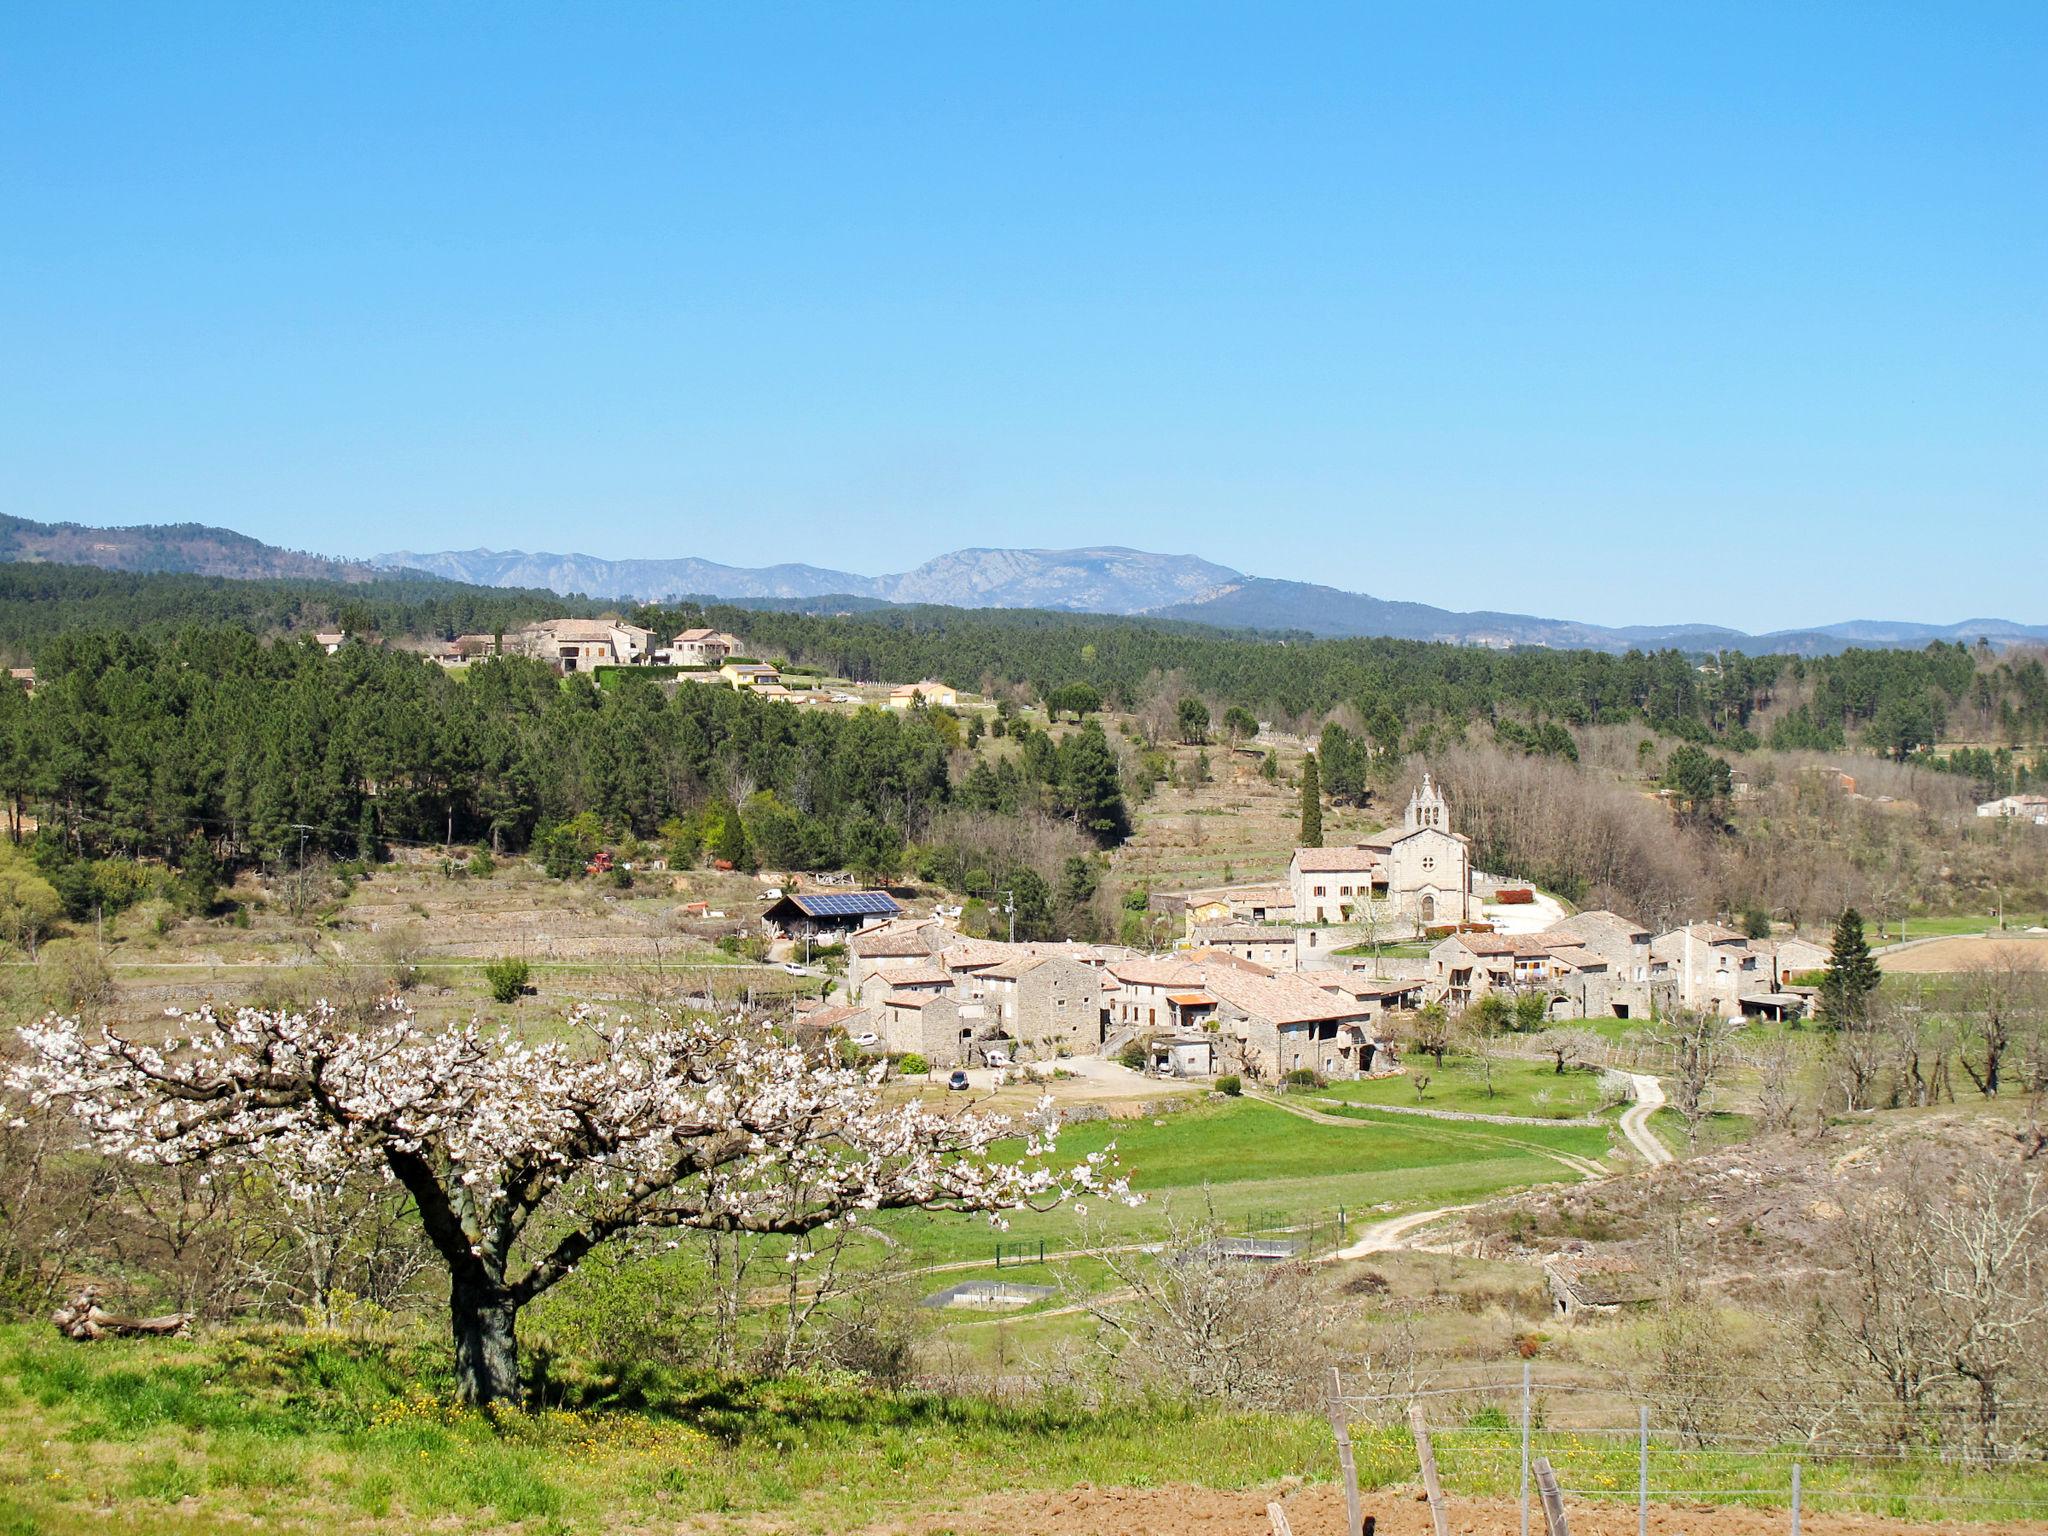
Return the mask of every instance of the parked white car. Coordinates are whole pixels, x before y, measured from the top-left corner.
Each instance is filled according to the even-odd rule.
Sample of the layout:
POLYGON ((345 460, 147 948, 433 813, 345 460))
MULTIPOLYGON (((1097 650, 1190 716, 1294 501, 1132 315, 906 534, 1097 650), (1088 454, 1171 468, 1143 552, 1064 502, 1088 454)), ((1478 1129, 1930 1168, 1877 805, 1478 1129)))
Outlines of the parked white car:
POLYGON ((782 899, 784 895, 783 889, 779 887, 771 887, 761 893, 763 900, 774 901, 782 899))
POLYGON ((853 1044, 864 1049, 871 1048, 880 1043, 878 1035, 870 1031, 854 1035, 850 1037, 853 1044))
POLYGON ((1010 1065, 1010 1060, 1006 1052, 999 1050, 992 1050, 985 1053, 985 1063, 992 1068, 1004 1068, 1010 1065))
POLYGON ((786 973, 796 976, 803 976, 809 974, 803 965, 793 962, 785 962, 782 966, 786 973))

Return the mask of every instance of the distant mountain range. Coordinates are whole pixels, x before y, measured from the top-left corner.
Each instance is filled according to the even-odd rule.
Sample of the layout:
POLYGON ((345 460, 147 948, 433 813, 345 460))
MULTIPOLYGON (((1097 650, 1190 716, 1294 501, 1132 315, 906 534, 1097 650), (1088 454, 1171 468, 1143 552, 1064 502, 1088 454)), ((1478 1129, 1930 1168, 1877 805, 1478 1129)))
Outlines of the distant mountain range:
POLYGON ((2048 626, 1980 618, 1946 626, 1893 621, 1858 621, 1757 635, 1705 623, 1617 627, 1492 611, 1461 612, 1302 582, 1255 577, 1197 558, 1106 546, 1074 550, 964 549, 937 557, 906 573, 876 577, 802 565, 738 568, 695 559, 603 560, 588 556, 489 551, 399 552, 373 557, 374 564, 414 569, 474 584, 542 587, 600 598, 656 600, 690 597, 794 603, 839 599, 968 607, 1028 608, 1175 619, 1218 626, 1340 637, 1377 636, 1505 647, 1520 645, 1613 650, 1648 648, 1823 654, 1855 646, 1884 648, 1984 638, 1998 645, 2048 641, 2048 626))
POLYGON ((53 562, 141 572, 181 572, 224 577, 362 581, 416 573, 486 587, 535 588, 605 600, 670 600, 689 597, 826 609, 894 604, 1036 609, 1172 619, 1224 627, 1337 637, 1375 636, 1503 647, 1522 645, 1610 650, 1663 648, 1821 654, 1856 647, 1918 647, 1934 640, 2011 644, 2048 642, 2048 626, 1979 618, 1948 625, 1864 620, 1756 635, 1704 624, 1617 627, 1491 611, 1462 612, 1307 583, 1251 576, 1193 556, 1159 554, 1112 546, 1070 550, 966 549, 944 554, 900 575, 870 576, 801 564, 737 567, 694 558, 609 560, 585 555, 484 550, 391 553, 351 562, 272 546, 229 530, 189 523, 101 529, 0 516, 0 560, 53 562))

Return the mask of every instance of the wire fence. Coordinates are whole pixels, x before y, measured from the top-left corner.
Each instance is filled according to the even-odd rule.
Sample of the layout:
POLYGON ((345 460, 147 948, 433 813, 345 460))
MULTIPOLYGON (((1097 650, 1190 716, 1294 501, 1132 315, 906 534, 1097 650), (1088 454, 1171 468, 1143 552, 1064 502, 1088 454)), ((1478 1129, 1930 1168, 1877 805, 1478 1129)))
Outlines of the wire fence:
POLYGON ((1996 1437, 1967 1439, 1901 1434, 1897 1413, 1856 1395, 1867 1384, 1820 1376, 1788 1380, 1752 1373, 1706 1372, 1640 1386, 1620 1373, 1583 1373, 1576 1378, 1546 1377, 1527 1367, 1519 1373, 1477 1372, 1462 1382, 1375 1386, 1332 1372, 1330 1412, 1345 1472, 1367 1488, 1422 1480, 1445 1496, 1518 1496, 1522 1532, 1547 1530, 1544 1481, 1560 1500, 1634 1501, 1642 1531, 1648 1531, 1650 1506, 1678 1501, 1782 1512, 1795 1534, 1806 1511, 1855 1512, 1902 1520, 2048 1518, 2048 1403, 2024 1397, 2004 1402, 1996 1437), (1687 1418, 1701 1399, 1735 1389, 1780 1390, 1787 1408, 1806 1411, 1807 1431, 1783 1434, 1710 1427, 1687 1418))

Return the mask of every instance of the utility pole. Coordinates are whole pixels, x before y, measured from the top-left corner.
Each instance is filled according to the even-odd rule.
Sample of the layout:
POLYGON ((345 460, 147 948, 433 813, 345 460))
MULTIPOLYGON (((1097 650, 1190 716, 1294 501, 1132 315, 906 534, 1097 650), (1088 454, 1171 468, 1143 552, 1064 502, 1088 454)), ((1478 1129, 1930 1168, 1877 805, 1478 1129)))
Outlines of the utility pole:
POLYGON ((1014 890, 1006 890, 1004 893, 1006 898, 1003 910, 1008 916, 1008 937, 1011 944, 1015 943, 1015 917, 1014 890))

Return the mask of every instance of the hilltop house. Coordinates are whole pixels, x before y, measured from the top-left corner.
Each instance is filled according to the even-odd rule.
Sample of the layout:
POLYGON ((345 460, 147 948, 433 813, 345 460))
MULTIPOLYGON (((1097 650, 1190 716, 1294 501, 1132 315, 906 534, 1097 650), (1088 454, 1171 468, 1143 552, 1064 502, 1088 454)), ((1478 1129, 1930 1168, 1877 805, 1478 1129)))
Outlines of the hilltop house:
POLYGON ((560 618, 537 621, 506 637, 506 650, 545 661, 563 673, 587 672, 598 666, 638 664, 650 655, 652 631, 614 619, 584 619, 560 618))
POLYGON ((738 662, 727 660, 718 668, 718 675, 738 690, 760 690, 773 686, 780 690, 780 675, 778 669, 770 664, 758 662, 738 662))
POLYGON ((674 636, 658 654, 656 659, 664 664, 688 667, 718 667, 739 650, 740 643, 736 637, 726 633, 700 627, 687 629, 674 636))
POLYGON ((908 709, 920 702, 928 706, 956 707, 958 700, 956 690, 942 681, 925 680, 892 688, 887 699, 887 706, 892 709, 908 709))
POLYGON ((1979 817, 2020 819, 2048 826, 2048 794, 2032 793, 2018 793, 1980 804, 1975 809, 1979 817))

